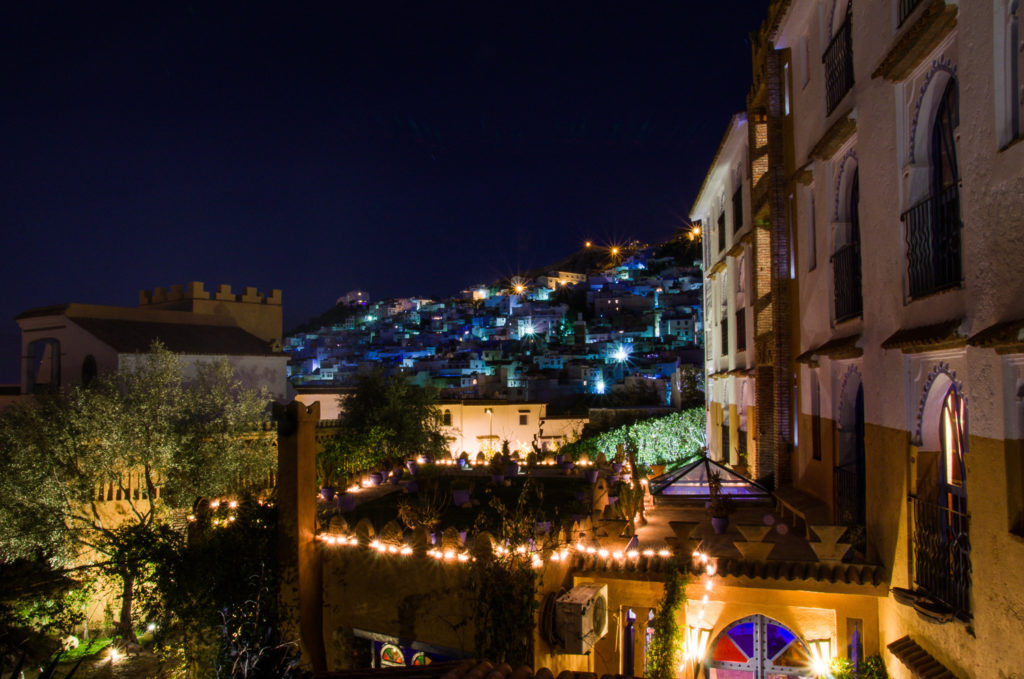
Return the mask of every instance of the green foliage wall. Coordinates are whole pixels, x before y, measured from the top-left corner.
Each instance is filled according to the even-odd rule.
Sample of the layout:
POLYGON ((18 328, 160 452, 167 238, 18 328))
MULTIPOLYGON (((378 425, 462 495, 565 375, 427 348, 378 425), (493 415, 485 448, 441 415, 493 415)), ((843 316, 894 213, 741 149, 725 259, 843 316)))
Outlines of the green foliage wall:
POLYGON ((560 451, 573 458, 578 458, 580 454, 585 452, 593 459, 600 451, 610 458, 615 452, 618 445, 625 445, 629 439, 635 441, 638 447, 637 461, 642 465, 665 464, 681 464, 696 458, 700 449, 705 444, 705 412, 703 408, 697 407, 659 418, 641 421, 627 425, 563 446, 560 451))

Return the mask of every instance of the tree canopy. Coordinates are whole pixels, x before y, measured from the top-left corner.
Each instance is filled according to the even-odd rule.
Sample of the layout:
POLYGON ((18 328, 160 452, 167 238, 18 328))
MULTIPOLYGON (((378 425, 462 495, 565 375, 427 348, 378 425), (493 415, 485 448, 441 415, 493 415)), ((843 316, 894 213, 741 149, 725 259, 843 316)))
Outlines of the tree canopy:
POLYGON ((129 635, 132 588, 154 533, 167 523, 174 509, 188 510, 197 498, 241 491, 248 484, 263 486, 276 461, 272 440, 263 435, 269 397, 263 392, 243 387, 226 361, 198 364, 186 371, 180 357, 155 344, 150 353, 137 357, 127 369, 101 376, 86 387, 72 387, 65 392, 18 402, 0 414, 0 512, 0 559, 45 558, 56 564, 92 559, 123 580, 126 605, 122 607, 122 631, 129 635))
POLYGON ((627 446, 632 442, 636 443, 638 463, 646 465, 663 464, 682 464, 695 458, 701 447, 705 445, 705 410, 698 406, 662 417, 638 421, 563 446, 559 451, 574 458, 585 452, 593 459, 598 453, 603 452, 608 456, 614 454, 619 445, 627 446))
POLYGON ((436 406, 436 390, 412 385, 401 375, 388 376, 378 369, 360 375, 357 379, 353 396, 344 401, 340 435, 326 444, 319 458, 321 481, 331 481, 337 477, 370 469, 376 466, 423 454, 439 456, 446 452, 447 446, 441 427, 440 413, 436 406))

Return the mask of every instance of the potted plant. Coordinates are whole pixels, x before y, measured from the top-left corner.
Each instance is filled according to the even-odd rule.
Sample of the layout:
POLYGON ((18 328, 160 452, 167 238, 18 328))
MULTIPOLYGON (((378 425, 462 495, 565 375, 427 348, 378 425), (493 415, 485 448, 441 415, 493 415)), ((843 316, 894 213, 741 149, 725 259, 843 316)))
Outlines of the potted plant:
POLYGON ((494 456, 490 462, 489 467, 492 480, 495 485, 503 485, 505 480, 504 471, 504 465, 503 456, 499 454, 494 456))
POLYGON ((722 534, 727 530, 729 523, 729 517, 733 510, 733 501, 722 490, 721 474, 713 470, 708 477, 709 497, 708 510, 711 516, 711 522, 716 534, 722 534))
POLYGON ((317 471, 320 482, 320 495, 325 501, 329 502, 333 500, 336 494, 337 472, 337 467, 332 456, 325 453, 320 453, 316 458, 317 471))

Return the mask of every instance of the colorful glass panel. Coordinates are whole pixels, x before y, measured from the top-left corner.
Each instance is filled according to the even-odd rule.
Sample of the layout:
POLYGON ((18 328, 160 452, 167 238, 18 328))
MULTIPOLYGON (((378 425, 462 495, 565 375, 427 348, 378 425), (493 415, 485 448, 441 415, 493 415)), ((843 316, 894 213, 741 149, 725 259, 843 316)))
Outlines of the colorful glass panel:
POLYGON ((765 656, 770 659, 776 656, 795 639, 795 635, 787 629, 780 626, 768 623, 765 630, 765 656))
POLYGON ((401 649, 397 646, 393 644, 385 644, 381 649, 380 661, 381 665, 386 667, 393 666, 405 666, 404 654, 401 649))
POLYGON ((423 666, 431 664, 431 660, 424 652, 417 652, 413 657, 411 663, 412 666, 423 666))
POLYGON ((744 653, 748 657, 754 656, 754 622, 749 622, 736 625, 729 630, 728 634, 734 642, 744 653))
POLYGON ((730 636, 726 635, 721 637, 715 648, 713 656, 713 661, 743 663, 747 662, 749 656, 744 654, 729 637, 730 636))
POLYGON ((792 643, 780 654, 771 661, 773 665, 780 667, 785 667, 804 668, 810 666, 810 659, 807 653, 799 643, 792 643))

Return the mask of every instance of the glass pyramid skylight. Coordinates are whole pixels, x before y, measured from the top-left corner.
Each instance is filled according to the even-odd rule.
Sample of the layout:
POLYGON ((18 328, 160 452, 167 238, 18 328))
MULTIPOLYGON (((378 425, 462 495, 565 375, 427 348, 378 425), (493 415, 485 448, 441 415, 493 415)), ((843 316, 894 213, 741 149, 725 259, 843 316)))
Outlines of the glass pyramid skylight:
POLYGON ((705 501, 709 499, 708 477, 713 471, 720 475, 723 493, 739 501, 770 500, 772 496, 770 491, 766 488, 713 460, 706 457, 702 457, 694 462, 682 468, 666 474, 652 482, 652 495, 658 500, 705 501))

